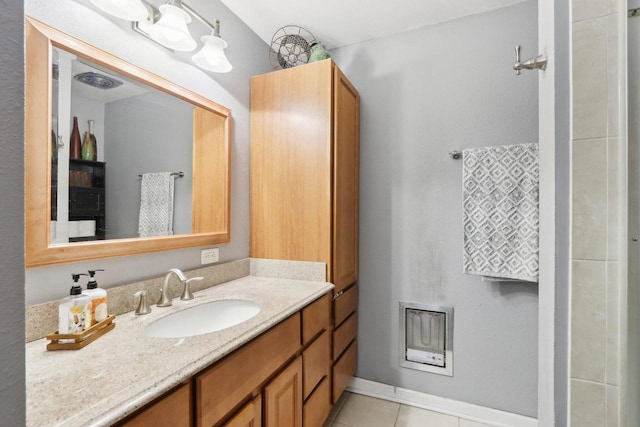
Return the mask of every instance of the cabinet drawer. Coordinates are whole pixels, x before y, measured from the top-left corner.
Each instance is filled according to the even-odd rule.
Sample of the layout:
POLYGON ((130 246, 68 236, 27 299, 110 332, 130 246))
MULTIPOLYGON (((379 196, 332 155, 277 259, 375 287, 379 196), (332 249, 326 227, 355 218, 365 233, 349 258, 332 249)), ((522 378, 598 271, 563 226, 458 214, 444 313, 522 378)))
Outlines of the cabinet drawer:
POLYGON ((196 376, 196 421, 198 426, 209 426, 218 423, 244 399, 248 396, 300 349, 300 314, 297 313, 237 350, 208 370, 196 376))
POLYGON ((357 335, 357 312, 354 312, 337 328, 333 332, 333 360, 336 360, 339 356, 356 337, 357 335))
POLYGON ((330 331, 325 331, 322 335, 315 340, 303 353, 303 379, 304 399, 306 399, 316 386, 324 377, 329 375, 331 365, 330 342, 330 331))
POLYGON ((357 364, 357 341, 354 341, 340 358, 333 366, 333 380, 332 400, 334 405, 355 373, 357 364))
POLYGON ((358 286, 357 284, 343 292, 344 293, 334 300, 334 326, 339 326, 350 314, 356 310, 358 303, 358 286))
POLYGON ((152 425, 161 425, 176 427, 190 427, 192 423, 191 398, 191 382, 180 386, 140 411, 140 412, 118 425, 122 427, 144 427, 152 425))
POLYGON ((329 377, 325 377, 317 388, 305 403, 303 409, 303 423, 304 427, 321 427, 326 420, 331 409, 330 381, 329 377))
POLYGON ((325 295, 302 310, 302 340, 303 344, 307 343, 321 331, 329 328, 331 322, 330 318, 331 314, 331 294, 327 294, 325 295))
POLYGON ((262 427, 262 395, 260 394, 255 399, 248 403, 235 415, 222 426, 224 427, 262 427))

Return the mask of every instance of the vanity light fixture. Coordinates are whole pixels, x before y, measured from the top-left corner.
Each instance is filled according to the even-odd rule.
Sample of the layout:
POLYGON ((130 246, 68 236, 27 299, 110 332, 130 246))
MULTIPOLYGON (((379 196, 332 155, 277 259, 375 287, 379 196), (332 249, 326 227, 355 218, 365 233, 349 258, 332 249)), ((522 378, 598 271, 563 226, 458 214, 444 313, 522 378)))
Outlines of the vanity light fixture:
POLYGON ((169 0, 166 4, 159 6, 159 12, 150 4, 144 0, 89 0, 99 9, 112 16, 131 21, 133 29, 170 50, 186 52, 195 50, 198 44, 193 38, 187 26, 194 17, 208 28, 212 34, 201 37, 202 47, 192 58, 193 62, 202 69, 219 73, 226 73, 231 71, 232 67, 223 50, 229 45, 220 37, 220 20, 215 20, 215 26, 211 24, 192 8, 180 0, 169 0), (132 14, 128 15, 123 12, 131 10, 132 14), (144 8, 144 13, 140 13, 140 7, 144 8))

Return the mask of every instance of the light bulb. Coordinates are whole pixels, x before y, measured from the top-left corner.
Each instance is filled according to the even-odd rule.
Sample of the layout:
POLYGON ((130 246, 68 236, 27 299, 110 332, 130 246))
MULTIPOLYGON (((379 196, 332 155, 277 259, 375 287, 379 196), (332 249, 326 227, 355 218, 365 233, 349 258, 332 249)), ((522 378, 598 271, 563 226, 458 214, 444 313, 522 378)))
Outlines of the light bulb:
POLYGON ((226 57, 224 50, 228 45, 222 38, 212 35, 206 35, 201 38, 201 40, 204 44, 201 50, 192 57, 193 62, 199 67, 211 71, 221 73, 226 73, 232 70, 232 66, 226 57))
POLYGON ((191 36, 186 25, 191 22, 191 17, 182 8, 166 4, 160 6, 161 18, 149 28, 148 33, 151 38, 166 47, 178 51, 191 51, 196 48, 197 43, 191 36))

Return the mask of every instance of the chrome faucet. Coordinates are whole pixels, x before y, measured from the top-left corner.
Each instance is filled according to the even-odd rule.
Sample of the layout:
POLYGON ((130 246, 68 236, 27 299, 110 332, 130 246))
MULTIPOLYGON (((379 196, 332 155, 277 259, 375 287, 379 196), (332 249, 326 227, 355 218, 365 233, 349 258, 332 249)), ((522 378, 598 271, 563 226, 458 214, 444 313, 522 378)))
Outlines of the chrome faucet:
POLYGON ((179 269, 173 268, 166 273, 161 291, 161 295, 159 300, 157 304, 158 307, 167 307, 172 305, 172 301, 168 295, 168 285, 172 274, 175 274, 184 286, 183 292, 180 298, 182 300, 189 300, 194 298, 194 297, 190 290, 189 283, 193 281, 197 281, 205 279, 202 277, 196 277, 189 279, 187 279, 183 272, 179 269))

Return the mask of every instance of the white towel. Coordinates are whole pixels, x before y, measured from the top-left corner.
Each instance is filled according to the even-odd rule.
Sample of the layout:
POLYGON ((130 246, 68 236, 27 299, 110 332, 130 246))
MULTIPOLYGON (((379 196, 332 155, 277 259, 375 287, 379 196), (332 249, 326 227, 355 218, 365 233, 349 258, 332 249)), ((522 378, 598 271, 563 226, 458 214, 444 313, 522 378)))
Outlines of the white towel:
POLYGON ((464 273, 484 276, 483 280, 507 281, 512 280, 537 282, 539 270, 538 250, 539 234, 539 180, 538 143, 478 148, 463 150, 463 216, 464 236, 463 267, 464 273))
POLYGON ((163 236, 173 235, 174 183, 174 178, 170 172, 163 172, 161 173, 147 173, 142 175, 139 220, 138 232, 140 237, 163 236))

